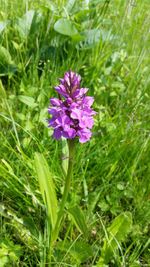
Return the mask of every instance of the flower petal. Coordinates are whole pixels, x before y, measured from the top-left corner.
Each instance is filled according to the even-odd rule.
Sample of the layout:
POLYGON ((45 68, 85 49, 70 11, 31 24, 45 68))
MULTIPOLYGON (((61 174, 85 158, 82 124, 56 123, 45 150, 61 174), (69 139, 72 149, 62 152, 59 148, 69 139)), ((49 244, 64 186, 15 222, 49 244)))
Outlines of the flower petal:
POLYGON ((71 118, 80 120, 81 119, 81 115, 82 111, 80 109, 74 108, 71 112, 70 116, 71 118))
POLYGON ((77 133, 77 134, 79 137, 79 141, 80 143, 84 143, 88 141, 89 141, 90 137, 91 139, 92 134, 90 130, 85 128, 86 129, 79 130, 77 133))
POLYGON ((83 98, 83 104, 89 107, 93 104, 94 100, 94 97, 86 96, 83 98))
POLYGON ((60 128, 55 128, 54 130, 54 134, 53 135, 56 140, 59 140, 61 137, 62 136, 62 132, 60 128))
POLYGON ((51 97, 50 102, 53 106, 58 106, 59 107, 62 102, 62 101, 56 98, 52 98, 51 97))
POLYGON ((82 88, 78 89, 75 89, 77 90, 73 93, 72 97, 74 98, 78 98, 84 96, 89 89, 87 88, 82 88))
POLYGON ((75 129, 71 128, 70 127, 67 131, 63 131, 63 137, 71 139, 75 138, 76 134, 76 133, 75 129))
POLYGON ((61 95, 65 97, 69 96, 69 94, 68 94, 66 89, 64 85, 60 85, 56 87, 55 86, 55 90, 61 95))

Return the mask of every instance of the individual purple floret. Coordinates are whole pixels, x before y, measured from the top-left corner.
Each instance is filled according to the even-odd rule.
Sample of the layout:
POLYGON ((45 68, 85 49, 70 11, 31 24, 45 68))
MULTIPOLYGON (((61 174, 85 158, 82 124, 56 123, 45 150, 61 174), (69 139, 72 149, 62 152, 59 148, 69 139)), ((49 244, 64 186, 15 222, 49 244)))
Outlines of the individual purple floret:
POLYGON ((80 88, 80 84, 81 78, 78 74, 71 71, 65 73, 64 78, 60 79, 60 84, 54 89, 59 93, 59 98, 50 98, 50 106, 48 110, 52 117, 49 121, 49 127, 54 127, 54 135, 53 133, 54 138, 58 140, 62 137, 64 137, 68 139, 72 139, 79 136, 79 142, 83 143, 87 142, 91 137, 92 133, 91 132, 94 122, 93 117, 96 113, 91 107, 92 103, 93 105, 94 98, 86 95, 88 88, 80 88))

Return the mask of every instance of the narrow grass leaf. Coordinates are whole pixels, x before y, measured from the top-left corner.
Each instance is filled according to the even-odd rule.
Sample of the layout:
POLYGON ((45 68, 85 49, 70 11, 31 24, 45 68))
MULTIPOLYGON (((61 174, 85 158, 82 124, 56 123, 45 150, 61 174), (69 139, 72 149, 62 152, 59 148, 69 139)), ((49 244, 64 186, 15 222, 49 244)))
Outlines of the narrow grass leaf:
POLYGON ((2 99, 6 99, 7 97, 6 91, 3 85, 1 79, 0 81, 0 96, 2 99))

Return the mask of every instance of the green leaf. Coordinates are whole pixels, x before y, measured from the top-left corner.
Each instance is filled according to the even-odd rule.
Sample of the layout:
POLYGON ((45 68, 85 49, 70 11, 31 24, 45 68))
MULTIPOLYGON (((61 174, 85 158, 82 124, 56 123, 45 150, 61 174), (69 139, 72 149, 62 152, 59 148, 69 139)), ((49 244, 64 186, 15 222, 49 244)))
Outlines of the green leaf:
POLYGON ((0 96, 2 99, 6 99, 7 97, 7 95, 4 87, 1 80, 0 81, 0 96))
POLYGON ((72 11, 74 6, 76 2, 76 0, 68 0, 65 8, 69 14, 71 11, 72 11))
POLYGON ((87 49, 91 48, 97 44, 100 40, 101 34, 100 30, 96 29, 91 29, 89 30, 85 30, 85 31, 81 33, 81 35, 83 38, 83 40, 79 42, 79 45, 78 43, 77 48, 82 49, 87 49))
POLYGON ((85 45, 87 44, 88 46, 92 46, 99 42, 101 35, 101 31, 97 29, 92 29, 84 31, 83 35, 85 36, 85 45))
POLYGON ((9 261, 8 256, 4 256, 7 255, 8 255, 8 250, 0 249, 0 267, 5 267, 6 265, 9 261))
POLYGON ((0 21, 0 33, 4 30, 8 23, 8 21, 0 21))
POLYGON ((59 33, 64 35, 71 36, 72 36, 78 33, 78 32, 75 26, 70 20, 66 19, 62 19, 64 18, 60 19, 54 24, 54 30, 59 33))
POLYGON ((35 155, 34 159, 35 167, 39 183, 41 193, 45 204, 47 208, 48 216, 50 220, 52 228, 53 229, 54 229, 57 217, 57 200, 56 196, 55 187, 53 181, 51 172, 50 172, 48 164, 46 160, 42 154, 36 152, 35 155))
POLYGON ((116 217, 109 228, 107 230, 107 235, 105 239, 104 240, 104 244, 102 249, 101 256, 98 262, 97 267, 103 267, 105 263, 107 265, 112 258, 113 256, 117 252, 119 243, 125 240, 127 234, 131 231, 132 225, 132 216, 130 212, 125 212, 116 217))
POLYGON ((35 11, 34 10, 31 10, 27 11, 25 15, 21 18, 19 18, 17 22, 16 27, 19 33, 22 38, 26 38, 28 35, 30 31, 32 23, 35 13, 35 11))
POLYGON ((10 266, 17 265, 14 263, 17 263, 19 258, 22 254, 22 250, 20 245, 17 245, 13 243, 13 242, 8 239, 7 239, 2 240, 1 238, 0 243, 0 267, 6 266, 10 266))
POLYGON ((141 267, 141 266, 140 262, 136 261, 132 263, 128 266, 131 267, 141 267))
POLYGON ((20 101, 28 106, 33 108, 37 106, 37 102, 36 104, 34 99, 35 98, 33 98, 29 96, 19 95, 18 98, 20 101))
POLYGON ((9 52, 5 47, 1 46, 0 47, 0 73, 1 77, 3 75, 9 75, 7 74, 15 72, 17 68, 12 60, 11 56, 9 52))
POLYGON ((87 225, 85 220, 84 215, 82 211, 78 206, 75 206, 69 209, 68 210, 68 211, 73 219, 74 222, 77 227, 81 233, 83 233, 86 238, 88 234, 88 230, 87 225))
POLYGON ((78 43, 77 48, 82 49, 88 49, 93 47, 102 40, 104 42, 108 41, 108 42, 112 41, 115 37, 110 33, 112 32, 109 32, 102 30, 94 28, 94 29, 85 30, 85 31, 81 33, 81 35, 84 39, 83 41, 79 42, 79 45, 78 43))
POLYGON ((10 54, 6 48, 2 46, 0 46, 0 65, 6 65, 7 64, 8 65, 13 63, 12 58, 11 60, 11 55, 10 54))
POLYGON ((91 246, 88 244, 82 241, 77 241, 74 243, 70 242, 66 240, 65 242, 60 242, 57 244, 57 248, 60 250, 70 254, 78 263, 79 264, 86 261, 91 257, 93 256, 93 252, 91 246))

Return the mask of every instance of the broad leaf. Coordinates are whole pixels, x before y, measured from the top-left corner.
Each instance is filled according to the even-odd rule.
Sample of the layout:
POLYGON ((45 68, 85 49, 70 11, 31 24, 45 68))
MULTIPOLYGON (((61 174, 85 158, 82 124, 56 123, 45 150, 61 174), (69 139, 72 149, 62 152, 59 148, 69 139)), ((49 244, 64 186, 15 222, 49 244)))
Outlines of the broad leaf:
POLYGON ((93 47, 102 40, 104 42, 109 41, 107 42, 111 42, 113 39, 117 38, 115 37, 110 33, 112 32, 103 31, 105 30, 95 29, 90 29, 88 30, 83 31, 85 32, 81 32, 81 36, 84 38, 83 41, 79 42, 79 45, 78 43, 77 48, 82 49, 88 49, 93 47))
POLYGON ((88 244, 82 241, 70 242, 66 240, 65 242, 60 242, 57 244, 57 248, 60 250, 70 254, 78 263, 79 264, 86 261, 91 257, 93 256, 93 254, 92 247, 88 244))
POLYGON ((69 14, 71 11, 73 11, 73 8, 76 3, 76 0, 68 0, 65 8, 69 14))
POLYGON ((34 15, 35 15, 35 11, 34 10, 30 10, 28 11, 27 11, 25 15, 21 18, 19 18, 17 22, 16 27, 21 37, 26 38, 28 35, 30 31, 34 15))
POLYGON ((71 218, 72 217, 75 224, 81 233, 83 233, 86 238, 88 234, 88 230, 87 225, 85 220, 84 215, 82 211, 78 206, 75 206, 73 207, 69 209, 68 208, 68 212, 71 214, 71 218))
POLYGON ((0 47, 0 73, 1 77, 3 75, 8 75, 10 73, 14 73, 17 69, 17 68, 12 60, 11 56, 9 52, 5 47, 1 46, 0 47))
POLYGON ((71 36, 72 36, 78 33, 78 32, 75 26, 70 20, 66 19, 62 19, 64 18, 60 19, 54 24, 54 30, 59 33, 64 35, 71 36))
POLYGON ((41 193, 45 204, 47 208, 48 216, 49 218, 51 223, 52 229, 54 229, 57 217, 57 201, 55 189, 53 181, 51 172, 50 172, 48 164, 46 160, 42 154, 36 152, 35 155, 34 161, 37 175, 39 183, 41 193))
POLYGON ((33 108, 37 106, 37 104, 35 102, 34 98, 33 98, 29 96, 19 95, 18 98, 20 101, 28 106, 33 108))
POLYGON ((107 235, 109 235, 105 238, 104 243, 101 254, 101 256, 97 265, 97 267, 103 267, 105 263, 106 264, 109 263, 113 256, 117 252, 119 243, 125 240, 127 234, 131 231, 132 223, 132 217, 130 212, 125 212, 116 217, 109 228, 107 230, 107 235))
POLYGON ((0 47, 0 65, 6 65, 7 64, 8 65, 13 63, 11 57, 10 53, 9 52, 5 47, 1 46, 0 47))

